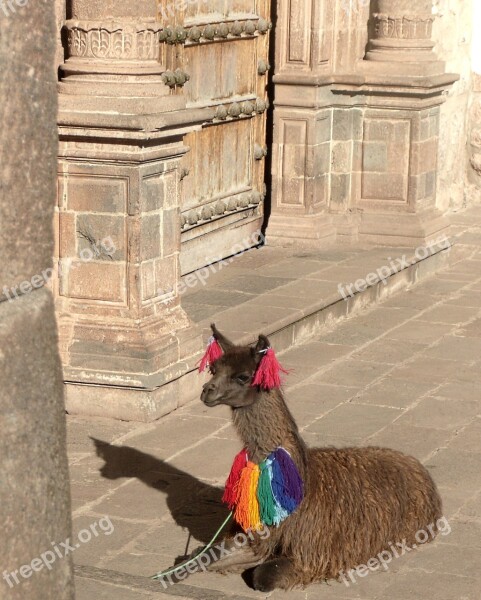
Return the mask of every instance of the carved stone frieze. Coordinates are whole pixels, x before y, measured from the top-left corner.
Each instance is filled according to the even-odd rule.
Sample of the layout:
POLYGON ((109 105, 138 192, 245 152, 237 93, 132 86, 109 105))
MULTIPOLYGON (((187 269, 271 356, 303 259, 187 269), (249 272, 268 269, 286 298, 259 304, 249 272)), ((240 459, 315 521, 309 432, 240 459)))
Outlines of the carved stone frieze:
POLYGON ((431 15, 411 15, 393 16, 382 13, 373 13, 375 33, 377 38, 410 39, 414 40, 425 39, 431 40, 433 22, 435 17, 431 15))
POLYGON ((160 50, 159 45, 162 28, 160 24, 144 22, 138 23, 115 21, 76 21, 70 20, 65 23, 68 42, 68 52, 70 57, 89 58, 99 60, 146 61, 158 61, 160 50))

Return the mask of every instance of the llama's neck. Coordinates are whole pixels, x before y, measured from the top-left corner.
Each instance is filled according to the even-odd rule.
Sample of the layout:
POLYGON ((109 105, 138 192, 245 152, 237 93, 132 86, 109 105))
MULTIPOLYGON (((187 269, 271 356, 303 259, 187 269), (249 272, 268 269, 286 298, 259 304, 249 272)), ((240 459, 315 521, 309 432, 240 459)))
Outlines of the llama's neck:
POLYGON ((297 426, 279 390, 273 390, 268 392, 262 392, 260 397, 252 405, 233 409, 233 423, 245 447, 248 451, 250 460, 257 463, 265 459, 272 451, 281 446, 290 452, 300 469, 304 470, 306 462, 306 446, 299 434, 297 426))

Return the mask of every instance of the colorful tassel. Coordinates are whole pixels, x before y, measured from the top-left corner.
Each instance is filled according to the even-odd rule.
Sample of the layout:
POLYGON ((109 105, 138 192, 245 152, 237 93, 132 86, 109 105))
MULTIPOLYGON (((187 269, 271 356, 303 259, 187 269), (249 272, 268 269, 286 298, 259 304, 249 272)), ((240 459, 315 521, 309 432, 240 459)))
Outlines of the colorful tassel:
MULTIPOLYGON (((290 513, 285 510, 278 502, 275 497, 274 492, 273 492, 275 503, 275 510, 274 525, 278 526, 284 519, 288 517, 290 513)), ((273 476, 272 467, 272 462, 271 460, 268 467, 269 471, 269 475, 271 483, 271 489, 272 487, 273 476)))
POLYGON ((234 518, 246 531, 250 529, 259 529, 263 525, 278 525, 297 508, 304 496, 303 483, 297 468, 289 453, 280 446, 258 465, 248 460, 248 451, 244 449, 236 455, 231 471, 226 483, 223 500, 234 513, 234 518))
POLYGON ((278 464, 282 472, 283 482, 284 482, 285 494, 291 498, 294 502, 296 507, 299 505, 303 498, 303 483, 298 470, 291 456, 284 448, 280 447, 274 453, 274 462, 278 464))
POLYGON ((222 349, 216 339, 212 335, 209 340, 207 348, 205 354, 201 360, 199 368, 199 372, 203 372, 206 367, 210 367, 217 359, 221 357, 223 353, 222 349))
POLYGON ((260 509, 260 517, 262 523, 269 526, 274 524, 276 520, 276 502, 272 491, 269 467, 271 462, 269 458, 259 464, 260 472, 259 482, 257 492, 260 509))
POLYGON ((272 489, 276 500, 282 508, 286 510, 290 514, 296 507, 295 501, 289 496, 284 480, 283 473, 280 465, 277 461, 273 461, 272 468, 272 489))
POLYGON ((281 383, 280 372, 288 374, 288 371, 283 368, 278 361, 272 348, 268 348, 260 362, 256 371, 252 384, 254 386, 259 386, 264 389, 268 390, 281 387, 281 383))
POLYGON ((248 460, 247 456, 247 452, 244 448, 236 455, 228 478, 226 482, 225 488, 222 500, 232 510, 236 503, 237 495, 237 488, 241 475, 242 471, 246 465, 248 460))
POLYGON ((245 531, 252 529, 260 529, 261 525, 260 519, 259 504, 256 493, 260 472, 259 466, 249 460, 247 464, 243 469, 241 475, 238 485, 238 494, 237 501, 234 513, 234 518, 241 526, 245 531))

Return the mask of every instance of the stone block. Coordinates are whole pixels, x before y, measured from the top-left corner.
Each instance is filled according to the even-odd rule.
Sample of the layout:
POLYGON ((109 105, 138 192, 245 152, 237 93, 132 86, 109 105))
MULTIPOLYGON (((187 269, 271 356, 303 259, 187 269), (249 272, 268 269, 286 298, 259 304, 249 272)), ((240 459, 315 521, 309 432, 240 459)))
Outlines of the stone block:
POLYGON ((67 384, 66 389, 66 408, 70 414, 106 417, 130 421, 150 422, 168 414, 178 407, 178 380, 151 392, 137 389, 130 389, 126 387, 110 387, 103 385, 99 391, 99 386, 67 384))
POLYGON ((363 143, 360 141, 354 141, 353 144, 352 167, 353 172, 358 172, 362 171, 363 165, 362 167, 363 155, 363 143))
POLYGON ((391 366, 384 364, 378 364, 361 361, 350 358, 350 359, 342 363, 337 364, 321 375, 317 378, 324 383, 329 383, 354 387, 361 388, 374 382, 389 370, 391 366))
POLYGON ((479 461, 481 457, 481 453, 477 453, 447 448, 443 449, 429 460, 426 466, 432 469, 433 476, 437 484, 452 489, 462 489, 466 496, 479 491, 479 461))
POLYGON ((142 187, 140 196, 141 208, 141 212, 148 212, 157 211, 165 205, 166 187, 165 176, 162 174, 156 174, 156 175, 145 177, 142 182, 142 187))
POLYGON ((140 260, 142 261, 156 258, 161 256, 161 222, 159 214, 154 214, 150 215, 146 215, 141 218, 140 237, 140 260))
POLYGON ((421 142, 413 142, 411 149, 411 161, 410 174, 415 175, 432 171, 436 172, 438 147, 437 146, 437 139, 432 138, 421 142))
POLYGON ((425 191, 426 197, 430 197, 434 196, 436 192, 436 188, 437 172, 434 170, 427 173, 426 176, 425 191))
POLYGON ((160 288, 156 287, 155 273, 154 268, 154 261, 143 262, 140 267, 141 277, 141 297, 144 302, 157 296, 158 295, 163 295, 164 290, 167 291, 167 288, 160 288))
POLYGON ((395 173, 383 174, 365 172, 362 178, 362 199, 405 201, 407 200, 407 182, 404 175, 395 173))
POLYGON ((351 110, 347 109, 333 109, 333 118, 332 139, 336 141, 343 140, 349 140, 352 138, 353 124, 353 115, 351 110))
MULTIPOLYGON (((350 440, 351 444, 355 443, 374 434, 392 422, 399 414, 399 410, 391 408, 375 406, 363 406, 351 404, 342 404, 309 426, 306 431, 320 434, 333 435, 339 435, 350 440)), ((344 381, 344 385, 348 385, 348 381, 344 381)))
POLYGON ((351 165, 352 143, 351 141, 341 142, 333 142, 332 147, 332 157, 331 161, 332 171, 336 173, 349 173, 351 169, 351 165))
POLYGON ((64 165, 65 174, 59 176, 59 196, 61 208, 77 212, 120 213, 126 212, 128 188, 128 179, 122 176, 110 177, 93 167, 75 166, 72 174, 70 166, 64 165))
POLYGON ((347 206, 349 198, 350 178, 351 178, 350 174, 331 174, 331 189, 330 206, 332 210, 339 211, 343 209, 347 206))
MULTIPOLYGON (((0 409, 2 416, 2 436, 0 442, 0 460, 2 471, 0 486, 0 502, 2 506, 4 541, 0 546, 0 556, 3 568, 9 572, 17 570, 51 548, 52 541, 60 543, 70 536, 70 517, 69 484, 65 444, 66 440, 61 367, 57 347, 57 340, 53 302, 49 290, 43 288, 11 302, 0 303, 0 360, 1 364, 0 409)), ((50 572, 45 566, 26 580, 20 579, 20 583, 9 590, 6 582, 2 582, 7 597, 22 600, 44 598, 73 599, 70 557, 56 560, 50 572)))
MULTIPOLYGON (((366 389, 359 392, 353 402, 364 404, 372 404, 402 409, 407 408, 428 392, 435 389, 435 385, 422 381, 414 381, 409 377, 406 379, 394 378, 389 375, 366 389)), ((375 345, 379 345, 378 341, 375 345)))
POLYGON ((446 446, 450 436, 450 432, 430 427, 412 424, 408 425, 400 419, 394 423, 389 425, 384 429, 368 439, 367 444, 375 446, 388 447, 405 453, 414 456, 420 460, 426 459, 434 452, 440 448, 446 446))
POLYGON ((59 213, 59 234, 58 238, 59 248, 59 257, 74 257, 77 255, 76 240, 76 224, 75 213, 63 211, 59 213))
POLYGON ((332 125, 332 111, 327 111, 326 113, 319 116, 315 122, 315 126, 314 131, 315 133, 314 144, 320 144, 331 141, 332 125))
POLYGON ((72 261, 70 268, 67 275, 68 296, 73 298, 98 300, 116 302, 126 302, 126 268, 124 263, 96 262, 92 261, 88 262, 76 261, 72 261))
POLYGON ((169 293, 170 290, 175 290, 177 282, 178 270, 178 258, 176 255, 154 260, 154 278, 156 295, 162 295, 165 293, 169 293))
POLYGON ((331 152, 330 143, 323 143, 318 145, 310 147, 309 152, 312 162, 313 167, 311 175, 315 177, 323 174, 327 174, 330 172, 331 152))
POLYGON ((363 134, 363 113, 361 109, 352 109, 352 120, 353 124, 352 133, 352 139, 358 141, 362 140, 363 134))
POLYGON ((165 187, 165 191, 163 207, 165 209, 169 209, 173 208, 178 207, 179 203, 179 188, 178 175, 177 170, 170 170, 165 173, 164 177, 165 187))
MULTIPOLYGON (((449 400, 428 397, 422 399, 416 406, 408 410, 398 421, 399 424, 406 425, 415 425, 421 427, 432 428, 442 430, 455 430, 467 425, 477 413, 477 402, 449 400)), ((481 452, 481 446, 477 449, 481 452)))
POLYGON ((77 240, 78 256, 89 256, 89 253, 93 253, 94 258, 100 260, 125 261, 127 258, 126 227, 125 217, 121 216, 90 214, 82 213, 77 215, 76 222, 76 229, 71 233, 77 240))
POLYGON ((365 171, 384 172, 387 170, 387 145, 383 142, 365 142, 363 145, 363 164, 362 166, 365 171))
POLYGON ((162 211, 162 235, 161 240, 162 252, 162 256, 166 257, 171 255, 174 253, 179 251, 180 247, 180 217, 178 209, 172 209, 162 211))

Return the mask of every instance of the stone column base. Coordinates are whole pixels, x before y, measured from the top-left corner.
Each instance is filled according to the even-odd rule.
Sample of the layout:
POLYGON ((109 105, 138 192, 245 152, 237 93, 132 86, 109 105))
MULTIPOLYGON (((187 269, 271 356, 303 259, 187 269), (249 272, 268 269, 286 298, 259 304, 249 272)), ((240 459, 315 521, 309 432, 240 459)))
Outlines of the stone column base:
POLYGON ((183 373, 176 379, 160 387, 151 390, 147 389, 120 387, 105 385, 87 385, 65 382, 66 411, 70 414, 106 417, 129 421, 152 422, 195 399, 200 397, 202 386, 208 379, 204 376, 200 376, 196 368, 195 370, 183 373))
POLYGON ((336 238, 336 232, 330 216, 328 214, 295 216, 280 214, 270 216, 267 232, 267 244, 271 246, 279 246, 312 249, 325 247, 334 242, 336 238))
POLYGON ((360 222, 359 235, 359 241, 392 246, 407 246, 420 247, 431 243, 439 239, 450 235, 450 222, 438 209, 434 208, 421 213, 362 213, 360 222))

